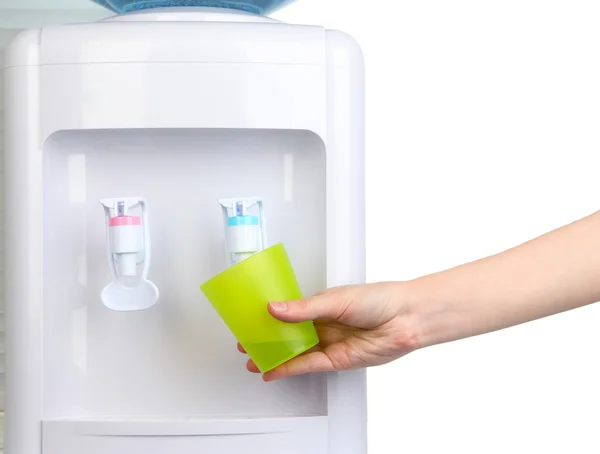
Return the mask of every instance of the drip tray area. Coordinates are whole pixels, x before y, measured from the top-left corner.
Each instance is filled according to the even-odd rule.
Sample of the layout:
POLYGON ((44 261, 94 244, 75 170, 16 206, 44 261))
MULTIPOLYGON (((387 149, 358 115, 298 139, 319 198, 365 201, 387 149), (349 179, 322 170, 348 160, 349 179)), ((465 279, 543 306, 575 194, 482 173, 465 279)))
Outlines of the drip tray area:
POLYGON ((200 452, 230 454, 236 453, 253 454, 304 454, 308 452, 312 454, 328 454, 328 421, 326 416, 303 416, 305 417, 233 418, 134 418, 64 419, 48 420, 43 422, 43 454, 129 454, 133 453, 156 454, 172 453, 183 454, 196 454, 200 452))

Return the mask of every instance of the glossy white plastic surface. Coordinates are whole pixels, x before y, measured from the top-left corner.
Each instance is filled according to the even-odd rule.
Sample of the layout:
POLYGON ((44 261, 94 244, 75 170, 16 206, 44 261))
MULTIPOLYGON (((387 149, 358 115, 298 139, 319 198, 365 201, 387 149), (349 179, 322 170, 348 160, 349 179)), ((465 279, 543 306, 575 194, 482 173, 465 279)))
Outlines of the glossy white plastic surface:
POLYGON ((292 417, 241 419, 200 420, 196 419, 174 420, 159 419, 138 421, 132 420, 64 420, 46 421, 43 425, 44 433, 43 452, 64 453, 67 445, 69 453, 102 454, 163 453, 190 454, 206 453, 225 454, 308 454, 328 454, 327 438, 328 418, 321 416, 297 418, 292 417))
POLYGON ((133 276, 137 275, 138 256, 143 253, 144 248, 143 235, 143 229, 141 225, 124 225, 122 226, 114 226, 109 228, 109 237, 111 254, 115 254, 116 268, 120 276, 133 276))
POLYGON ((311 27, 296 27, 279 24, 200 25, 170 29, 171 23, 92 25, 46 29, 43 42, 35 30, 21 35, 9 51, 7 103, 7 189, 18 198, 7 196, 7 256, 11 263, 7 284, 8 318, 8 377, 7 454, 46 454, 115 453, 212 452, 366 454, 366 393, 364 372, 303 376, 270 385, 244 371, 244 357, 235 351, 235 341, 201 294, 199 285, 226 266, 221 212, 217 199, 259 193, 268 208, 270 242, 285 242, 304 292, 309 294, 330 286, 364 282, 364 138, 362 60, 357 46, 348 36, 311 27), (126 314, 109 311, 100 303, 99 292, 107 280, 104 227, 96 201, 108 194, 138 194, 152 201, 154 259, 150 276, 162 291, 164 301, 147 311, 126 314), (170 35, 179 32, 190 38, 183 47, 170 35), (232 161, 249 170, 231 177, 232 161), (207 47, 204 39, 212 33, 221 38, 207 47), (256 451, 243 450, 251 439, 256 442, 256 451), (279 425, 292 420, 299 422, 296 429, 279 425))
MULTIPOLYGON (((5 427, 5 453, 40 453, 41 445, 42 375, 43 371, 42 340, 42 280, 43 268, 40 251, 43 246, 41 226, 42 220, 42 183, 41 179, 42 161, 39 132, 39 71, 35 68, 30 71, 5 71, 5 145, 5 209, 11 215, 6 217, 7 260, 14 260, 14 265, 6 269, 6 345, 7 391, 5 427), (8 196, 16 190, 23 191, 20 197, 8 196)), ((28 36, 35 40, 25 45, 26 39, 22 39, 27 54, 26 58, 38 62, 39 48, 34 45, 40 33, 30 32, 28 36)))
POLYGON ((325 249, 325 155, 322 140, 312 133, 296 131, 224 130, 73 131, 55 133, 45 144, 44 199, 44 303, 54 309, 44 313, 44 346, 46 366, 44 377, 44 418, 87 416, 137 417, 322 415, 326 414, 325 376, 306 376, 266 386, 259 377, 244 372, 246 358, 237 352, 235 339, 203 296, 199 286, 226 268, 221 208, 216 201, 223 195, 245 192, 262 194, 271 213, 270 241, 285 243, 302 287, 309 295, 326 286, 325 249), (111 276, 105 262, 106 252, 104 215, 96 203, 105 193, 143 193, 152 208, 153 257, 149 277, 161 291, 161 300, 153 309, 125 315, 105 309, 98 296, 111 276), (285 156, 291 156, 295 164, 291 174, 282 173, 285 156), (292 200, 285 199, 283 190, 289 179, 295 191, 292 200), (228 179, 232 161, 247 170, 228 179))
POLYGON ((243 226, 233 226, 228 229, 228 235, 232 254, 241 254, 248 253, 253 254, 259 251, 261 247, 260 240, 260 229, 258 225, 245 225, 243 226))

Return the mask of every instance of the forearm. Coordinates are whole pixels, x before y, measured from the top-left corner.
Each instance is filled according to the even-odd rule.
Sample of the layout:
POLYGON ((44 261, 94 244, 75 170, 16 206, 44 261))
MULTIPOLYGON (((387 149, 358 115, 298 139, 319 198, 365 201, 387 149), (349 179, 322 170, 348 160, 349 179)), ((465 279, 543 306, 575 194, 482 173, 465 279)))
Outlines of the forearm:
POLYGON ((600 300, 600 212, 505 252, 477 261, 406 283, 403 291, 409 300, 414 312, 420 346, 428 346, 502 329, 586 305, 600 300))

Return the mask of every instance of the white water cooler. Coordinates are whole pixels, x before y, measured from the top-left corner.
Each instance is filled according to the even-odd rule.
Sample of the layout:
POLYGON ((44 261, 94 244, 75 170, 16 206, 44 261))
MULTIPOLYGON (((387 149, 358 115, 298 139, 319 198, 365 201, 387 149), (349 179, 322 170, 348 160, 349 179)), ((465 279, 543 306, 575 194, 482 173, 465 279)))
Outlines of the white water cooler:
POLYGON ((265 244, 284 243, 305 296, 335 286, 365 281, 364 176, 364 78, 361 50, 350 36, 320 27, 283 24, 260 14, 232 9, 170 7, 130 11, 99 22, 46 27, 20 33, 7 49, 5 65, 6 153, 6 243, 7 365, 6 454, 367 454, 365 371, 307 375, 269 383, 245 370, 246 358, 236 350, 236 340, 200 291, 200 285, 229 266, 228 257, 240 261, 265 244), (222 213, 231 199, 242 220, 231 223, 236 249, 228 253, 222 213))

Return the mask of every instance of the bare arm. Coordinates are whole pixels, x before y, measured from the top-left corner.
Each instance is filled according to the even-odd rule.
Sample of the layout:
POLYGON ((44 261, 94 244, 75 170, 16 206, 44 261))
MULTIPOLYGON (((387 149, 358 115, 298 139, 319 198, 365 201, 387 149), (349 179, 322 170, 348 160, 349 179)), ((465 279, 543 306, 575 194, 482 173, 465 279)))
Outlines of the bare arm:
POLYGON ((600 300, 600 211, 588 217, 505 252, 407 283, 403 293, 413 302, 418 315, 419 345, 427 346, 489 332, 523 323, 583 306, 600 300))

